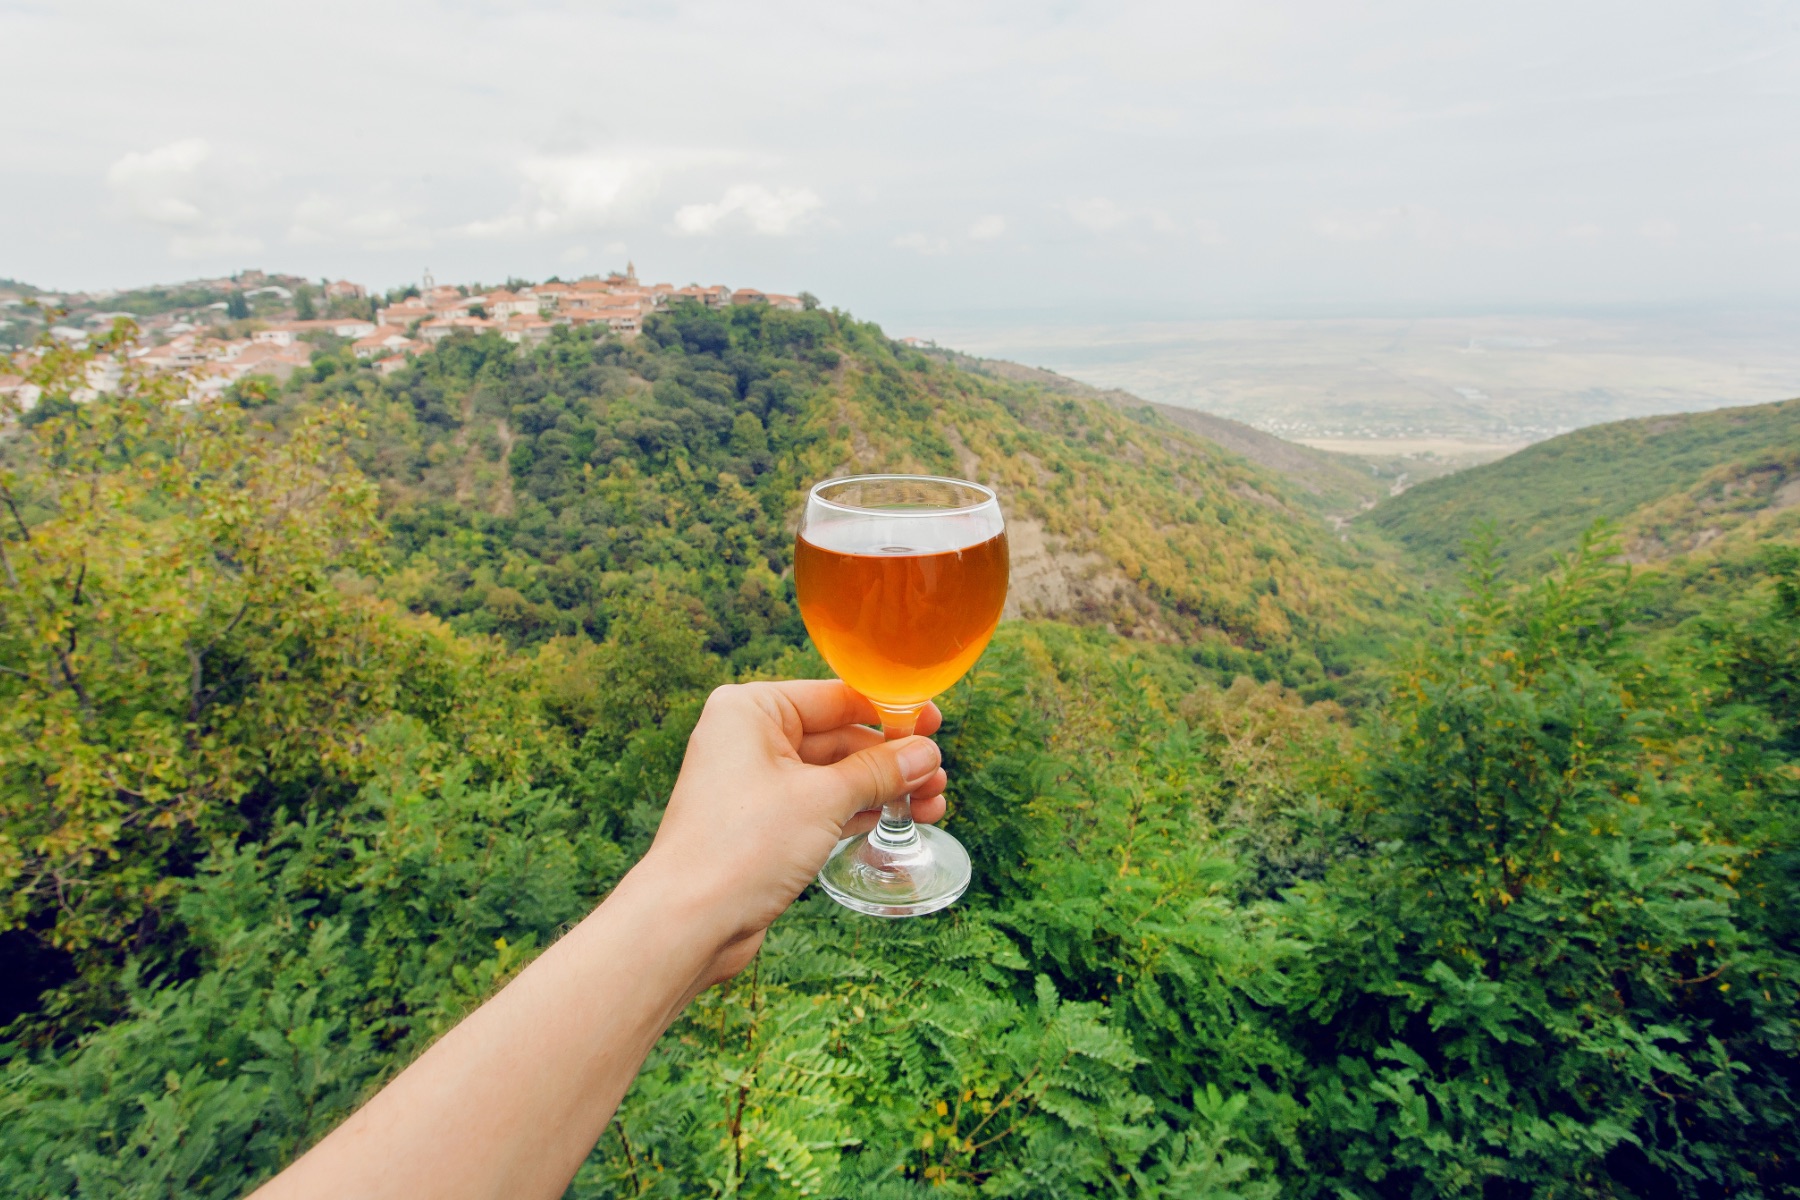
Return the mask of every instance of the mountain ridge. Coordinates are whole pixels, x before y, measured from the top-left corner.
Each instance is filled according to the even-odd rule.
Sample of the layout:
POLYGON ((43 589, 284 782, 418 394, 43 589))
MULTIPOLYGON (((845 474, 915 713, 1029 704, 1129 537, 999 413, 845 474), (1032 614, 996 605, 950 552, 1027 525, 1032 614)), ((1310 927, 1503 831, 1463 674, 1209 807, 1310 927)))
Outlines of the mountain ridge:
POLYGON ((1236 455, 1281 474, 1312 499, 1327 517, 1347 518, 1369 506, 1388 493, 1388 486, 1357 459, 1297 444, 1234 419, 1196 409, 1146 400, 1124 389, 1097 387, 1044 368, 1032 367, 1009 360, 985 358, 943 347, 932 347, 926 352, 962 369, 1015 382, 1038 385, 1054 391, 1087 397, 1128 410, 1151 409, 1170 423, 1209 440, 1236 455))
POLYGON ((1650 565, 1692 554, 1727 554, 1769 537, 1785 537, 1800 501, 1800 398, 1774 403, 1634 419, 1587 427, 1532 445, 1502 460, 1423 483, 1380 504, 1359 520, 1395 541, 1427 571, 1441 573, 1459 560, 1462 546, 1486 521, 1494 524, 1507 573, 1517 578, 1538 572, 1577 544, 1583 532, 1599 519, 1617 526, 1626 557, 1650 565))
POLYGON ((1158 641, 1191 644, 1197 654, 1312 686, 1351 669, 1349 643, 1401 619, 1407 589, 1380 547, 1342 539, 1293 480, 1171 422, 1154 409, 967 370, 904 346, 843 314, 689 306, 650 318, 635 341, 565 331, 538 351, 522 352, 493 335, 452 337, 391 379, 378 380, 340 354, 323 354, 283 390, 290 408, 345 398, 365 413, 364 467, 383 487, 401 555, 411 566, 406 600, 473 629, 527 641, 583 629, 598 637, 622 597, 667 587, 698 606, 715 650, 752 661, 777 642, 801 639, 786 592, 794 512, 808 482, 844 472, 895 471, 970 475, 1002 488, 1015 536, 1016 616, 1054 616, 1158 641), (743 588, 764 596, 762 625, 739 627, 743 588))

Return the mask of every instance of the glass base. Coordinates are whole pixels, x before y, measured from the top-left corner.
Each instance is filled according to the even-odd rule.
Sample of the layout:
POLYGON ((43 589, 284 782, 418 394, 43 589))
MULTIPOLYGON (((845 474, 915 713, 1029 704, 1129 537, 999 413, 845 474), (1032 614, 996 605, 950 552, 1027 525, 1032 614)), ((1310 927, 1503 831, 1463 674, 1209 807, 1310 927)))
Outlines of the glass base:
POLYGON ((867 915, 895 918, 924 915, 948 907, 964 893, 972 877, 969 855, 954 837, 930 825, 912 825, 907 833, 897 837, 886 827, 878 825, 875 831, 840 841, 817 876, 820 886, 839 904, 867 915))

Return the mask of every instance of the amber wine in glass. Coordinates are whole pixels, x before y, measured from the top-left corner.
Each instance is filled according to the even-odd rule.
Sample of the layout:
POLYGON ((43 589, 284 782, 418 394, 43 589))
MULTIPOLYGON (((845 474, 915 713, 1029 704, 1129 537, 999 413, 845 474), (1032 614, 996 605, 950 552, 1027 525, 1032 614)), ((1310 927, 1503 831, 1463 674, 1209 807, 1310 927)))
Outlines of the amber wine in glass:
MULTIPOLYGON (((910 736, 922 707, 965 674, 984 650, 999 620, 1008 585, 1008 553, 1004 524, 995 493, 977 483, 925 476, 873 475, 828 480, 811 489, 796 544, 795 581, 801 614, 814 643, 839 677, 875 704, 889 740, 910 736)), ((819 883, 837 902, 863 913, 891 917, 922 915, 946 907, 962 895, 972 875, 968 855, 952 835, 911 821, 909 796, 886 805, 873 831, 841 841, 819 874, 819 883)))

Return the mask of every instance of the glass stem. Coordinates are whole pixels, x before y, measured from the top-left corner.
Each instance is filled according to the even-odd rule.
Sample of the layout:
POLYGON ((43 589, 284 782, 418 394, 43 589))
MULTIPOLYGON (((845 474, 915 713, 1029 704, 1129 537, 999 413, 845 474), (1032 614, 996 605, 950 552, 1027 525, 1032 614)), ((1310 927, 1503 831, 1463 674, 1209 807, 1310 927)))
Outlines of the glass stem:
MULTIPOLYGON (((881 817, 875 829, 869 834, 870 840, 890 849, 906 848, 918 844, 919 838, 911 814, 911 795, 903 795, 895 799, 884 802, 881 817)), ((923 705, 909 709, 895 709, 879 708, 885 740, 890 742, 910 737, 915 733, 918 715, 922 710, 923 705)))

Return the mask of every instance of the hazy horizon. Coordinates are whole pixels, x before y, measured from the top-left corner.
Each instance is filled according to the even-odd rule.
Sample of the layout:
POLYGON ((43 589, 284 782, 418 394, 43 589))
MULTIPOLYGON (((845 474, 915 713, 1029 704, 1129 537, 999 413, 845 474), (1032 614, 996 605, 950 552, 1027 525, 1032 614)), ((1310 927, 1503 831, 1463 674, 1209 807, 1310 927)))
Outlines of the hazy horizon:
POLYGON ((1230 417, 1290 439, 1343 449, 1345 440, 1365 442, 1367 450, 1421 436, 1452 439, 1467 453, 1498 445, 1514 447, 1593 423, 1789 399, 1800 394, 1800 310, 1754 314, 1514 314, 1065 322, 926 325, 920 334, 959 351, 1045 368, 1095 386, 1121 389, 1145 399, 1230 417))

